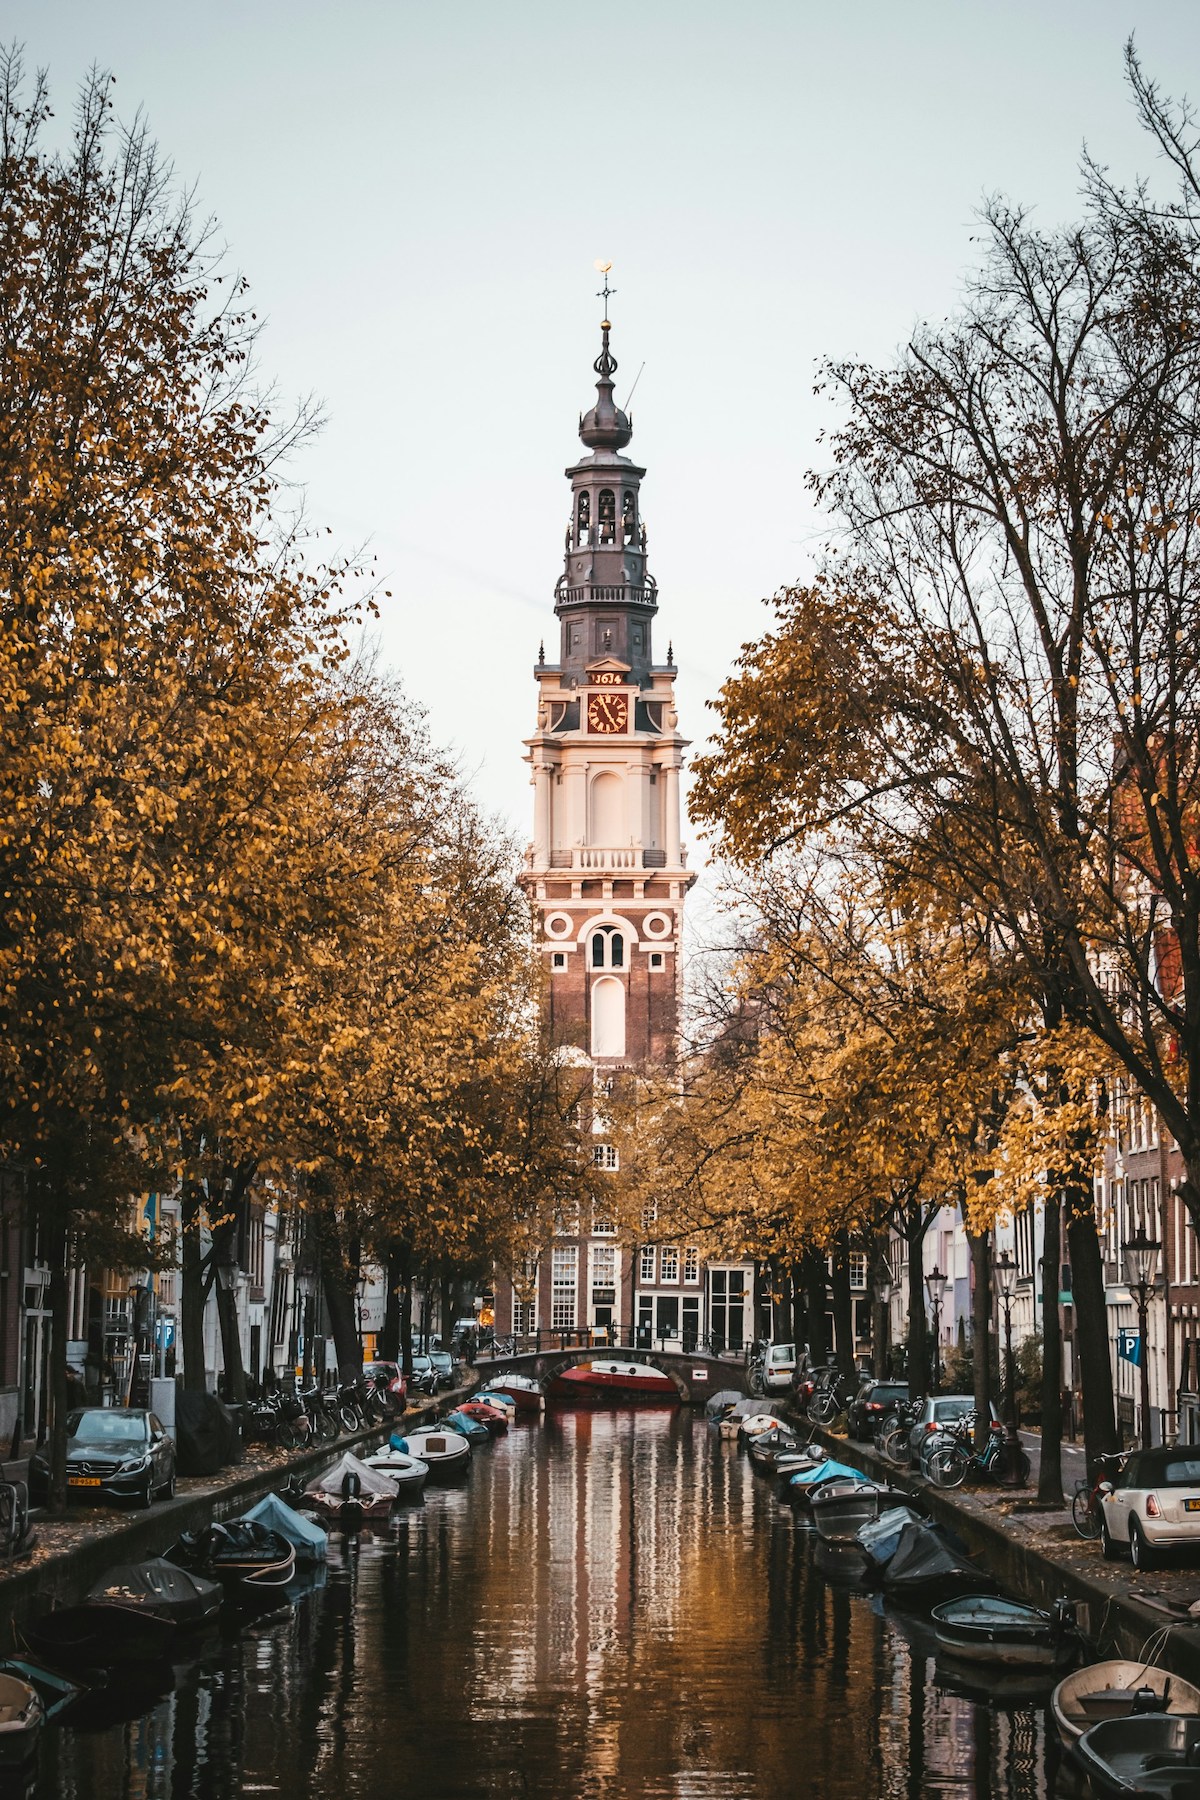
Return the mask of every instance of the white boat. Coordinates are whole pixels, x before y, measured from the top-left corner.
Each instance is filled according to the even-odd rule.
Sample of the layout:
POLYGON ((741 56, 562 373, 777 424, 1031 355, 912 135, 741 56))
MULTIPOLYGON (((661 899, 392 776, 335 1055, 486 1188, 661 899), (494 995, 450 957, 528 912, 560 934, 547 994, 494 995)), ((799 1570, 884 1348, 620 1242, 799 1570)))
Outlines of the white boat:
POLYGON ((1093 1726, 1106 1720, 1154 1711, 1187 1716, 1200 1715, 1200 1689, 1184 1679, 1152 1664, 1124 1659, 1109 1659, 1085 1666, 1066 1676, 1055 1688, 1050 1707, 1061 1741, 1068 1748, 1093 1726))
POLYGON ((366 1466, 385 1476, 394 1484, 398 1501, 412 1501, 421 1497, 429 1472, 428 1463, 391 1445, 364 1458, 366 1466))
POLYGON ((487 1387, 477 1391, 470 1396, 468 1403, 489 1405, 504 1412, 510 1424, 514 1421, 518 1410, 516 1402, 504 1390, 487 1387))
POLYGON ((0 1677, 0 1767, 12 1769, 27 1763, 36 1753, 45 1713, 41 1697, 31 1682, 9 1673, 2 1673, 0 1677))
POLYGON ((505 1394, 511 1398, 519 1411, 540 1414, 545 1410, 545 1398, 539 1382, 531 1377, 513 1372, 487 1381, 486 1392, 505 1394))
POLYGON ((776 1408, 770 1403, 757 1398, 741 1400, 722 1416, 717 1427, 720 1437, 730 1439, 737 1437, 743 1421, 749 1418, 768 1416, 772 1424, 778 1424, 782 1416, 782 1408, 776 1408))
POLYGON ((771 1413, 758 1412, 743 1418, 738 1422, 737 1435, 743 1441, 779 1427, 781 1422, 778 1416, 771 1413))
POLYGON ((471 1449, 467 1439, 457 1432, 447 1428, 440 1428, 406 1434, 408 1453, 427 1465, 429 1481, 436 1483, 464 1475, 470 1466, 471 1449))

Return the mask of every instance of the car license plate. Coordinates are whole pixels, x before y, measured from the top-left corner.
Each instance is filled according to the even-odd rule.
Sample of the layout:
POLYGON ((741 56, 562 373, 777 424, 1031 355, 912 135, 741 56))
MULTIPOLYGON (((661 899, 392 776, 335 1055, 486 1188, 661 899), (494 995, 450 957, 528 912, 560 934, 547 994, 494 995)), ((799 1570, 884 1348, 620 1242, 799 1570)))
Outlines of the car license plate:
POLYGON ((1191 1512, 1200 1511, 1200 1498, 1192 1498, 1185 1501, 1185 1511, 1191 1512))
POLYGON ((89 1477, 70 1476, 68 1479, 68 1485, 73 1486, 98 1486, 102 1485, 101 1478, 89 1477))

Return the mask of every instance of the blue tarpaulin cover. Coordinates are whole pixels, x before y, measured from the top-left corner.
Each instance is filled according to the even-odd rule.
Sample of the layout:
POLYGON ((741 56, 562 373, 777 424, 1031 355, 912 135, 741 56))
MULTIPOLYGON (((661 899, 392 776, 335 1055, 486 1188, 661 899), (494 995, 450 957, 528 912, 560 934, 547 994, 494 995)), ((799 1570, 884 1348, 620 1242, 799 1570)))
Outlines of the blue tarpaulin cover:
POLYGON ((830 1459, 812 1466, 813 1468, 799 1471, 791 1477, 791 1486, 807 1486, 834 1478, 854 1480, 861 1483, 864 1479, 861 1471, 830 1459))
POLYGON ((313 1521, 296 1512, 277 1496, 271 1493, 243 1516, 246 1520, 256 1522, 284 1537, 295 1546, 297 1564, 310 1564, 326 1560, 327 1533, 313 1521))

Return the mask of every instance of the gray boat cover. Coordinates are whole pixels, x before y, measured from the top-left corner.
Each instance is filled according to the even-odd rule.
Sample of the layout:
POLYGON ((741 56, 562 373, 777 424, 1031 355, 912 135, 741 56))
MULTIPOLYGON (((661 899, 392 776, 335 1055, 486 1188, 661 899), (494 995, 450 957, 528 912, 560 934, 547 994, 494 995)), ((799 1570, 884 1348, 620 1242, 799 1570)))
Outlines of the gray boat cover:
POLYGON ((862 1526, 856 1536, 857 1542, 871 1563, 877 1568, 884 1568, 894 1554, 904 1527, 912 1521, 913 1515, 909 1507, 897 1506, 882 1512, 877 1519, 862 1526))
POLYGON ((327 1493, 341 1496, 343 1478, 351 1474, 357 1477, 360 1484, 359 1490, 362 1494, 395 1496, 395 1484, 347 1451, 335 1464, 307 1484, 305 1492, 309 1494, 327 1493))
POLYGON ((295 1547, 297 1564, 305 1566, 325 1561, 328 1538, 326 1532, 312 1520, 296 1512, 275 1494, 269 1494, 241 1517, 245 1520, 259 1523, 283 1537, 295 1547))
POLYGON ((739 1404, 746 1397, 738 1390, 720 1390, 708 1398, 705 1409, 707 1418, 711 1421, 739 1404))
POLYGON ((884 1588, 892 1592, 916 1592, 957 1579, 976 1582, 980 1590, 994 1589, 995 1583, 985 1572, 975 1569, 953 1533, 938 1525, 909 1519, 902 1532, 897 1546, 884 1572, 884 1588))

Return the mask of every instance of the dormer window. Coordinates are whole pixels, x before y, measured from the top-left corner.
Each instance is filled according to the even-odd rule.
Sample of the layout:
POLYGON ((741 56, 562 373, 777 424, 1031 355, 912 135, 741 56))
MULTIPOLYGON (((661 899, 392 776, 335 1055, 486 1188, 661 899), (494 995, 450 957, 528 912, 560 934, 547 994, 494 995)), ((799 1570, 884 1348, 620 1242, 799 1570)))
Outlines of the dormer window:
POLYGON ((616 969, 624 967, 624 938, 615 926, 607 925, 599 928, 593 935, 591 941, 591 963, 593 968, 608 968, 616 969))
POLYGON ((590 528, 591 518, 590 493, 585 490, 580 492, 578 499, 577 517, 578 519, 577 542, 581 544, 586 542, 590 528))
POLYGON ((598 508, 599 540, 601 544, 614 544, 616 540, 616 504, 614 490, 604 489, 599 492, 598 508))

